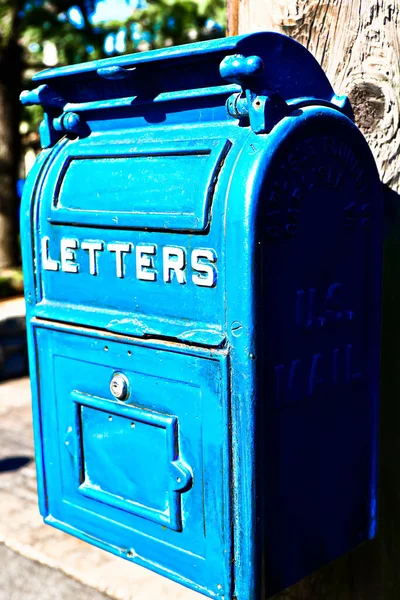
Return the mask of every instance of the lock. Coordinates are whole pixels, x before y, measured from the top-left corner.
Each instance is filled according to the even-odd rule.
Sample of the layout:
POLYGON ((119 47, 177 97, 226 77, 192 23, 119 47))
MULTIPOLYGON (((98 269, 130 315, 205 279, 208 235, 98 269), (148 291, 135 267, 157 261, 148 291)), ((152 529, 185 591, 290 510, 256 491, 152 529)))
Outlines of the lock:
POLYGON ((113 396, 119 400, 124 400, 128 397, 129 393, 129 381, 124 374, 116 372, 113 376, 110 383, 110 390, 113 396))

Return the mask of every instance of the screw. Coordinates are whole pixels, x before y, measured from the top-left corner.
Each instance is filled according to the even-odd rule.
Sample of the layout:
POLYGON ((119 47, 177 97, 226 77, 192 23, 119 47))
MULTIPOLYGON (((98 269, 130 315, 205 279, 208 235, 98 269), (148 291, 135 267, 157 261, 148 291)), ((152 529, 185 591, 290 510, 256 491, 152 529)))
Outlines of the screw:
POLYGON ((231 325, 231 331, 233 336, 238 337, 242 334, 243 327, 242 323, 238 321, 234 321, 231 325))

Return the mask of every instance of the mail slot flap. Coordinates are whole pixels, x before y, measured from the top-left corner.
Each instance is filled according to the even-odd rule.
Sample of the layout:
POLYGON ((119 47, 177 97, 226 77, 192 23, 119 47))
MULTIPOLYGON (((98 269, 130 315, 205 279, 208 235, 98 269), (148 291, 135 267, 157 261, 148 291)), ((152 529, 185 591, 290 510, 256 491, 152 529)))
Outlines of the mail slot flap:
POLYGON ((49 186, 54 188, 50 219, 54 223, 81 225, 97 227, 136 229, 203 231, 208 224, 213 193, 221 163, 230 146, 229 140, 190 140, 171 143, 147 143, 117 142, 108 138, 103 143, 83 142, 67 146, 56 162, 52 172, 56 175, 49 178, 49 186))

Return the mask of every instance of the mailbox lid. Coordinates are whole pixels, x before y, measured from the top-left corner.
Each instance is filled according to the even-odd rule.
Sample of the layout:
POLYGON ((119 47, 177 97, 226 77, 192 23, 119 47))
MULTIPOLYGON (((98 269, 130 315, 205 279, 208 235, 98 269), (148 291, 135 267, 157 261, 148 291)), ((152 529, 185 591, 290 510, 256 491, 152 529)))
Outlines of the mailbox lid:
POLYGON ((39 85, 38 89, 22 94, 23 103, 40 103, 48 113, 43 124, 42 141, 47 145, 53 145, 64 131, 78 132, 83 135, 111 128, 121 128, 122 123, 128 126, 149 128, 155 124, 180 124, 230 121, 231 117, 226 109, 225 102, 230 94, 241 92, 241 82, 251 82, 252 91, 257 94, 278 93, 285 102, 291 103, 294 98, 308 99, 317 97, 326 103, 333 100, 334 94, 326 76, 312 55, 300 44, 291 38, 275 32, 258 32, 249 35, 225 38, 118 57, 44 71, 33 78, 39 85), (226 58, 235 57, 257 57, 260 67, 254 70, 251 66, 240 75, 237 70, 233 76, 220 66, 226 58), (70 122, 67 115, 76 113, 70 122))
POLYGON ((39 371, 38 415, 34 425, 42 440, 38 461, 43 464, 44 476, 39 485, 41 508, 45 521, 85 540, 210 595, 229 597, 231 536, 230 529, 228 395, 226 355, 208 351, 199 356, 182 347, 154 346, 133 343, 126 338, 110 336, 104 337, 95 332, 83 332, 74 328, 56 327, 34 322, 34 333, 39 371), (122 373, 129 383, 129 397, 118 402, 109 389, 115 372, 122 373))

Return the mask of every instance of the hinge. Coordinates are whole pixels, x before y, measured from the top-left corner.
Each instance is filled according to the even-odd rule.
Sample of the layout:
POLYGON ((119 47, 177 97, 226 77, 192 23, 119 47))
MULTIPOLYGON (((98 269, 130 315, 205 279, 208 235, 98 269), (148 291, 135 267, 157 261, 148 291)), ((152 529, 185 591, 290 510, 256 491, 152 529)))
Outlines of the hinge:
POLYGON ((45 112, 44 117, 39 127, 40 138, 42 147, 47 148, 52 146, 65 134, 83 136, 89 133, 88 127, 86 123, 79 114, 72 112, 63 112, 66 101, 49 86, 45 84, 35 89, 21 92, 20 100, 23 105, 41 105, 45 112))
POLYGON ((312 105, 327 106, 337 109, 351 119, 353 118, 350 102, 346 96, 339 96, 333 95, 330 101, 313 97, 291 98, 286 101, 279 93, 266 89, 264 72, 264 64, 261 58, 257 56, 244 57, 243 55, 232 55, 224 58, 220 65, 220 73, 223 79, 238 84, 242 87, 242 92, 232 94, 228 99, 226 105, 229 115, 241 121, 247 120, 255 134, 269 133, 282 118, 300 108, 312 105))
POLYGON ((264 72, 264 64, 261 58, 257 56, 244 57, 243 55, 234 55, 225 57, 220 65, 220 75, 227 81, 238 84, 242 87, 242 92, 231 95, 227 101, 227 111, 231 116, 240 120, 247 118, 254 133, 268 133, 278 121, 282 119, 289 111, 289 107, 281 96, 277 93, 258 93, 254 90, 257 86, 257 78, 264 72))

